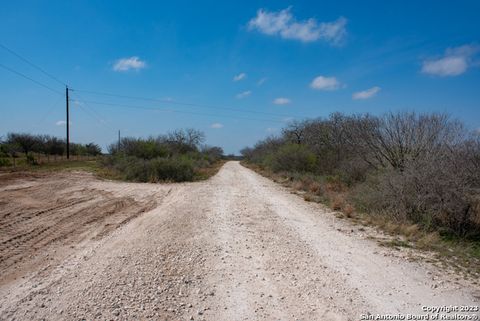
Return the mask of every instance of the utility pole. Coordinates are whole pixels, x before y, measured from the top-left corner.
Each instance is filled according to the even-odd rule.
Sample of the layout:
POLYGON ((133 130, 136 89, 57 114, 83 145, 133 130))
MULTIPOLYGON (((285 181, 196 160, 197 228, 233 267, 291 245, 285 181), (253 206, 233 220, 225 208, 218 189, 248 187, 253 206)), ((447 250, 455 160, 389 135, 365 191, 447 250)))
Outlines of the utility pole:
POLYGON ((70 147, 69 126, 69 89, 67 85, 66 88, 66 147, 67 159, 69 159, 70 153, 70 147))
POLYGON ((120 134, 120 130, 118 130, 118 143, 117 152, 120 152, 121 138, 120 134))

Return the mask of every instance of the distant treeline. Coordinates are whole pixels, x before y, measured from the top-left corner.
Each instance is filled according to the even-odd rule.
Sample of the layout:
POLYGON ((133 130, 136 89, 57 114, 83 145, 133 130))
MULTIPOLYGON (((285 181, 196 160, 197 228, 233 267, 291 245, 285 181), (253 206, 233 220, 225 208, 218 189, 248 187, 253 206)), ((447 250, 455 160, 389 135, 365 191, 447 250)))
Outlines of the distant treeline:
POLYGON ((128 137, 110 145, 108 149, 110 156, 105 159, 105 165, 119 173, 122 178, 126 180, 144 182, 173 181, 191 181, 201 177, 204 170, 220 160, 224 154, 222 148, 203 145, 205 138, 204 133, 193 129, 179 129, 171 132, 165 135, 147 138, 136 138, 128 137))
MULTIPOLYGON (((0 157, 18 157, 22 155, 27 156, 32 156, 33 153, 41 154, 51 156, 58 156, 66 154, 66 144, 65 140, 53 136, 45 135, 35 135, 24 133, 9 133, 4 139, 0 139, 0 157)), ((70 143, 70 155, 92 156, 96 156, 102 153, 100 146, 94 143, 83 144, 75 143, 70 143)))
POLYGON ((352 211, 352 207, 358 211, 386 217, 396 221, 413 222, 426 231, 435 230, 463 237, 480 234, 480 136, 478 132, 471 132, 460 122, 442 114, 390 113, 379 117, 370 115, 347 115, 336 113, 327 118, 293 122, 284 128, 281 135, 260 141, 252 148, 246 148, 241 152, 249 162, 278 173, 282 173, 303 182, 302 188, 312 191, 339 210, 352 211))

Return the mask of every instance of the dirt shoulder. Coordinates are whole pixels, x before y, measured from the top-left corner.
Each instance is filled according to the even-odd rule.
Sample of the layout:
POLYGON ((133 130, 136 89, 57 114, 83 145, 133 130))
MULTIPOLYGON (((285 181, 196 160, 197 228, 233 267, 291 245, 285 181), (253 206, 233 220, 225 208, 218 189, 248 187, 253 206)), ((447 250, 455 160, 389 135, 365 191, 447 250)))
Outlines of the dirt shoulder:
POLYGON ((166 192, 156 187, 132 189, 131 185, 98 180, 87 172, 64 172, 60 173, 32 172, 0 173, 0 284, 7 284, 29 273, 41 270, 45 273, 56 264, 91 240, 99 239, 139 215, 154 208, 166 192))

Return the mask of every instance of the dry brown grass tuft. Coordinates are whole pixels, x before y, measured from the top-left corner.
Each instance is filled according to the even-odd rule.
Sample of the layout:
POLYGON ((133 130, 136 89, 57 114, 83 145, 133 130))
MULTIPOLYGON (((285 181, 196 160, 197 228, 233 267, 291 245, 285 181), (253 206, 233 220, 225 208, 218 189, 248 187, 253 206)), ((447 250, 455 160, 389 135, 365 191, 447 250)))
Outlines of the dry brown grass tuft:
POLYGON ((344 198, 339 195, 337 195, 332 199, 331 204, 331 206, 333 210, 341 210, 343 208, 344 204, 345 203, 344 198))
POLYGON ((292 188, 296 190, 304 190, 304 186, 305 187, 303 182, 301 181, 294 181, 291 185, 292 188))
POLYGON ((346 191, 346 186, 342 183, 338 181, 330 181, 325 184, 325 187, 328 192, 337 192, 337 193, 346 191))
POLYGON ((417 224, 407 225, 409 224, 407 224, 400 225, 400 227, 401 231, 399 232, 407 237, 407 238, 412 239, 418 239, 420 230, 418 225, 417 224))
POLYGON ((434 233, 430 233, 423 235, 425 236, 420 237, 416 243, 419 248, 428 249, 434 248, 435 246, 439 244, 440 240, 440 237, 437 232, 432 232, 434 233))
POLYGON ((307 194, 304 195, 304 200, 308 202, 312 202, 316 200, 311 196, 313 195, 307 194))
POLYGON ((355 210, 353 206, 347 203, 347 204, 344 205, 342 211, 348 218, 352 218, 354 216, 355 210))
POLYGON ((309 188, 310 192, 311 192, 318 195, 319 194, 321 194, 321 185, 317 182, 314 181, 309 184, 309 188))

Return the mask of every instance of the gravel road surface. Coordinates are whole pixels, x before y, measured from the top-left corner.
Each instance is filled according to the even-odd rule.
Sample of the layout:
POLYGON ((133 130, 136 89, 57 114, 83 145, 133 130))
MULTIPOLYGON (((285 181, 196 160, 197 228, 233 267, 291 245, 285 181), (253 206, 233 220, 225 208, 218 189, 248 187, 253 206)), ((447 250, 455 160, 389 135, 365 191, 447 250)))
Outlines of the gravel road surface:
POLYGON ((365 229, 336 218, 331 211, 319 204, 305 202, 301 197, 235 162, 227 162, 217 175, 204 182, 177 184, 132 184, 97 180, 89 175, 78 173, 75 185, 50 192, 61 200, 60 192, 70 193, 49 214, 56 223, 39 236, 11 239, 19 229, 22 235, 49 221, 35 205, 40 201, 33 199, 31 207, 19 207, 15 200, 25 195, 25 188, 47 187, 66 178, 25 178, 13 180, 0 185, 0 212, 3 228, 7 222, 17 229, 2 230, 0 301, 0 320, 259 320, 360 320, 363 314, 424 314, 422 306, 479 305, 480 293, 478 287, 421 261, 409 261, 401 251, 379 246, 365 229), (21 217, 26 227, 12 221, 11 216, 21 217), (20 254, 35 246, 27 256, 20 254), (106 212, 109 220, 103 219, 106 212))

